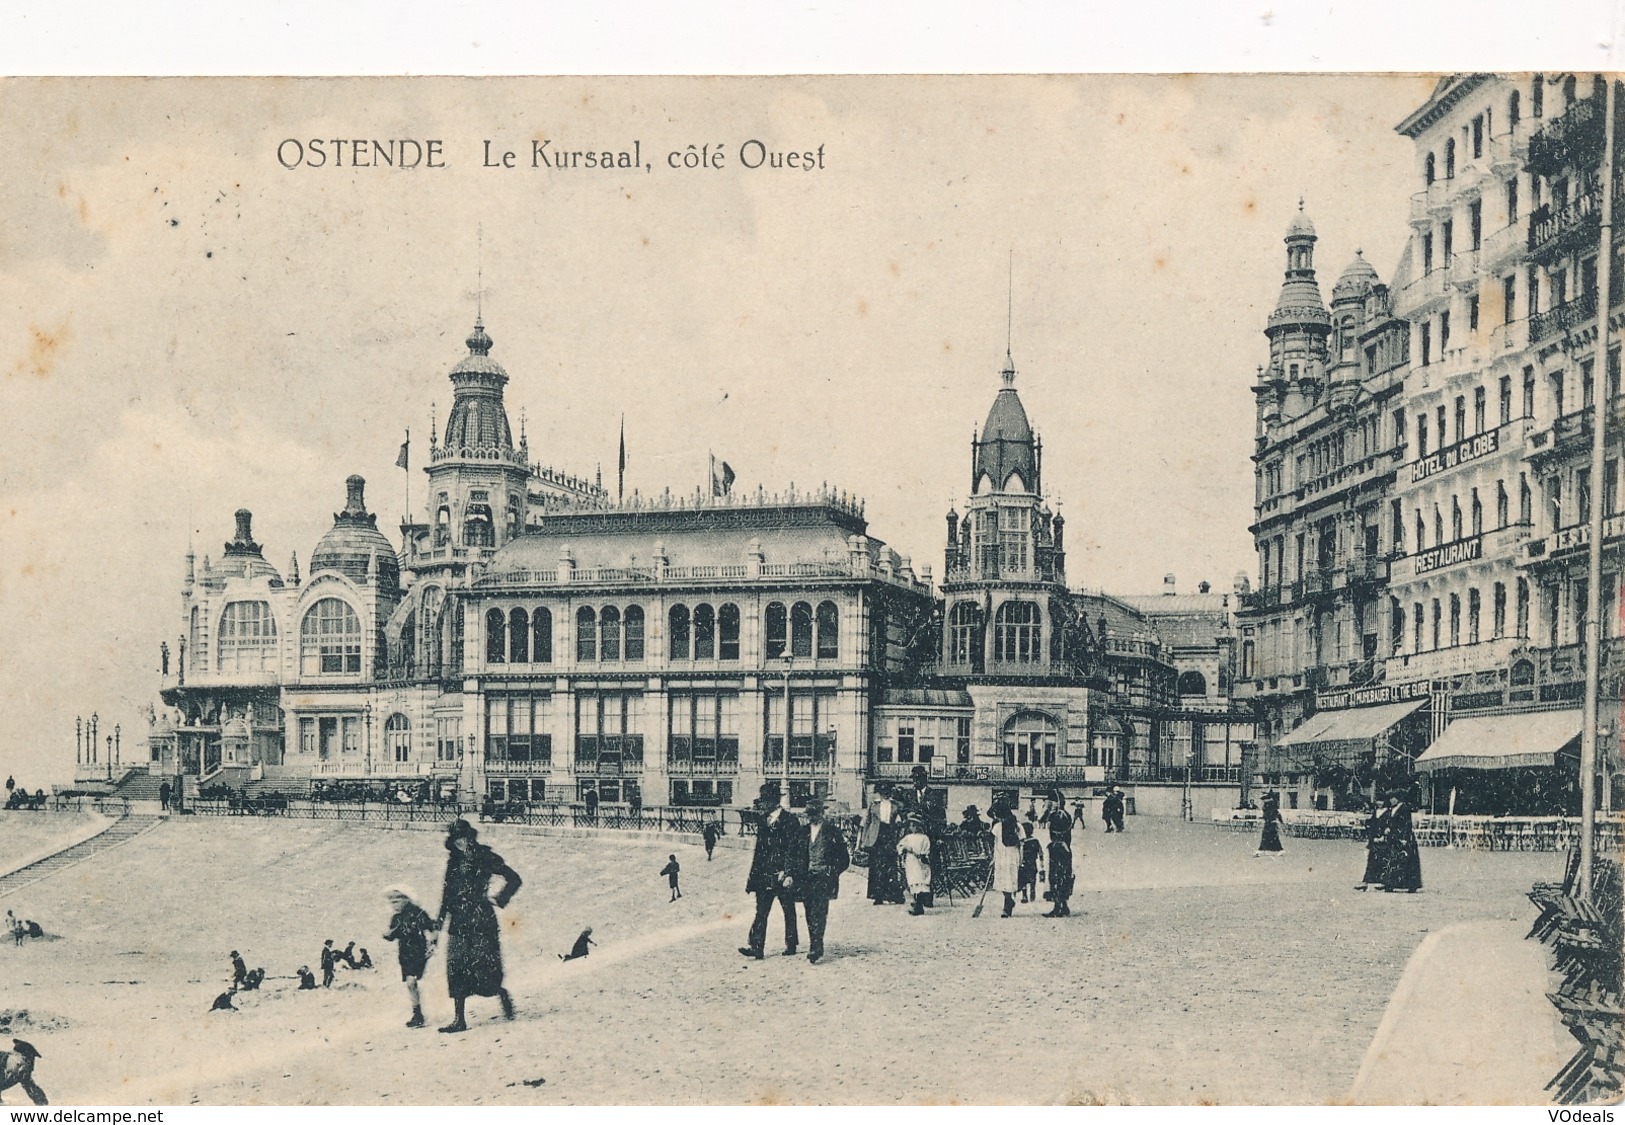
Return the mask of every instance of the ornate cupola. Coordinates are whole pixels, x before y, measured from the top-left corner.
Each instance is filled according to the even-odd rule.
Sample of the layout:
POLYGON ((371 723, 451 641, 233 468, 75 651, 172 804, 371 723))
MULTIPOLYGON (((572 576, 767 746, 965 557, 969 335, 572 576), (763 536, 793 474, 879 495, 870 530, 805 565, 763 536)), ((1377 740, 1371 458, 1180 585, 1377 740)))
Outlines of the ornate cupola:
POLYGON ((276 570, 263 556, 261 545, 252 539, 252 513, 247 509, 240 509, 235 512, 235 537, 224 545, 224 553, 216 571, 217 575, 249 578, 270 577, 273 586, 282 586, 281 579, 276 570))
POLYGON ((399 590, 399 569, 397 556, 392 546, 376 525, 377 516, 367 511, 364 499, 365 480, 356 474, 347 478, 347 501, 344 510, 335 514, 333 527, 319 541, 311 555, 310 568, 312 579, 322 570, 334 570, 359 583, 376 584, 381 591, 392 593, 399 590))
POLYGON ((1038 494, 1041 489, 1041 444, 1035 437, 1014 385, 1016 373, 1011 356, 1007 349, 1007 362, 1001 374, 1002 386, 991 407, 979 438, 973 438, 972 493, 979 494, 988 491, 1005 491, 1038 494))
POLYGON ((454 400, 445 425, 443 446, 454 455, 463 450, 497 450, 511 455, 514 451, 512 435, 503 400, 503 389, 509 377, 500 364, 489 357, 493 342, 479 318, 466 342, 470 353, 451 370, 449 377, 454 387, 454 400))
POLYGON ((1317 235, 1299 200, 1299 209, 1286 232, 1287 262, 1280 294, 1264 331, 1270 342, 1270 362, 1267 382, 1284 384, 1284 414, 1289 418, 1298 416, 1318 403, 1324 385, 1328 338, 1332 331, 1332 320, 1320 294, 1313 263, 1313 252, 1317 235))

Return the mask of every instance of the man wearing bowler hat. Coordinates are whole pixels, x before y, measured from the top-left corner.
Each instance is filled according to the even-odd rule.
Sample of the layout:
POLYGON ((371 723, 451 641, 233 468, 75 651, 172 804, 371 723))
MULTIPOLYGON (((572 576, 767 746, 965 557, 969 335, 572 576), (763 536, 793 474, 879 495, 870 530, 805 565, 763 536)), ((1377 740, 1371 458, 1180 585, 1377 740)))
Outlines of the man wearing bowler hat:
POLYGON ((795 907, 801 877, 805 869, 807 843, 800 823, 790 811, 781 805, 778 784, 763 783, 754 806, 758 815, 757 839, 745 890, 756 896, 756 907, 746 946, 738 948, 742 955, 759 960, 763 958, 769 917, 775 902, 779 903, 784 918, 786 955, 796 955, 799 945, 799 930, 795 907))
POLYGON ((850 865, 848 846, 840 829, 824 820, 824 801, 814 795, 806 804, 808 826, 805 835, 805 859, 801 884, 801 893, 807 920, 809 942, 808 961, 816 964, 824 955, 824 938, 830 900, 838 897, 839 877, 850 865))

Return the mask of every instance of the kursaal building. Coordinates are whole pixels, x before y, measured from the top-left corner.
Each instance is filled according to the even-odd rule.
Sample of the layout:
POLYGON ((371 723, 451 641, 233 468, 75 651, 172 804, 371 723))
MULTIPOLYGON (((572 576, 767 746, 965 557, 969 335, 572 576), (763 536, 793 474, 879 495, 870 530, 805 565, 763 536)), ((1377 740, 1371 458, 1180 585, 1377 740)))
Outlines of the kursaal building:
POLYGON ((303 575, 296 551, 284 574, 268 561, 243 510, 219 559, 185 557, 177 637, 148 733, 150 761, 119 783, 121 792, 143 794, 167 779, 190 795, 206 787, 302 795, 316 782, 439 800, 709 806, 748 804, 764 781, 786 785, 793 805, 817 794, 859 808, 877 783, 924 784, 941 809, 1062 791, 1085 800, 1110 781, 1126 784, 1144 812, 1233 805, 1239 797, 1253 724, 1232 712, 1235 594, 1202 591, 1124 599, 1067 585, 1064 520, 1042 493, 1043 448, 1019 400, 1011 361, 972 448, 965 512, 947 512, 942 583, 870 533, 861 501, 836 490, 735 491, 722 477, 688 495, 616 499, 597 483, 533 464, 526 434, 514 443, 492 339, 478 322, 449 377, 455 393, 448 418, 432 432, 423 510, 392 542, 367 508, 363 480, 351 475, 331 528, 313 548, 303 575))
MULTIPOLYGON (((1357 250, 1325 302, 1315 276, 1315 228, 1301 209, 1285 233, 1286 263, 1279 299, 1264 328, 1270 351, 1251 388, 1257 402, 1255 539, 1260 583, 1241 601, 1239 695, 1256 706, 1262 781, 1287 786, 1290 802, 1350 802, 1360 793, 1419 781, 1424 805, 1470 813, 1576 813, 1585 677, 1587 562, 1592 504, 1604 506, 1598 762, 1606 808, 1621 777, 1619 703, 1625 692, 1620 616, 1622 402, 1618 335, 1601 356, 1597 336, 1604 86, 1600 76, 1449 76, 1396 130, 1414 145, 1409 239, 1387 285, 1357 250), (1591 481, 1594 406, 1600 402, 1609 422, 1603 480, 1591 481)), ((1620 145, 1616 142, 1613 278, 1607 298, 1612 334, 1625 327, 1625 257, 1621 257, 1620 145)))

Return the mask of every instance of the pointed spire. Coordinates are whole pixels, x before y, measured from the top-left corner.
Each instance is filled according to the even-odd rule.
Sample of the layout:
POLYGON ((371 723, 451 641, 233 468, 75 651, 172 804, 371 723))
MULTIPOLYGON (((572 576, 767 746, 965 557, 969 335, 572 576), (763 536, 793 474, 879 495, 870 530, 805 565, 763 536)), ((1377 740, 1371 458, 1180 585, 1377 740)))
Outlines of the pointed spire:
POLYGON ((295 550, 290 554, 289 575, 289 579, 291 584, 296 586, 300 584, 301 578, 297 551, 295 550))

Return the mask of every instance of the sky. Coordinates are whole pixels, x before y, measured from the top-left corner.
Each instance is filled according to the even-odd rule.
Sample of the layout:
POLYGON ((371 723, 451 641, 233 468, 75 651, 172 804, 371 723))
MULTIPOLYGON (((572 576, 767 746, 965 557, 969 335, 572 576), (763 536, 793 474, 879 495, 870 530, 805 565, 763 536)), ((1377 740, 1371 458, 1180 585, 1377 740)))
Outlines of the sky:
POLYGON ((1071 583, 1127 595, 1156 591, 1170 572, 1184 591, 1251 572, 1253 378, 1284 265, 1283 235, 1301 198, 1320 235, 1315 258, 1324 296, 1359 248, 1386 281, 1404 243, 1414 155, 1393 127, 1428 96, 1434 77, 1087 77, 860 78, 8 80, 0 141, 0 577, 0 768, 30 787, 68 778, 78 714, 120 724, 125 758, 144 758, 145 709, 158 687, 158 644, 181 633, 180 586, 187 547, 218 558, 239 506, 253 510, 255 536, 280 571, 296 551, 302 571, 357 472, 382 526, 397 528, 408 498, 420 515, 431 403, 442 423, 479 299, 517 434, 522 416, 534 460, 612 484, 624 415, 628 491, 692 493, 712 453, 734 466, 740 489, 837 486, 865 498, 871 534, 940 573, 944 514, 969 489, 970 441, 995 396, 1008 342, 1025 408, 1044 442, 1045 492, 1067 517, 1071 583), (283 167, 288 138, 440 139, 444 169, 283 167), (553 151, 636 149, 647 170, 532 169, 531 144, 543 138, 553 151), (824 155, 821 170, 740 166, 742 144, 824 155), (672 169, 666 161, 692 144, 723 152, 722 167, 672 169), (515 168, 485 167, 485 143, 515 154, 515 168), (413 470, 393 467, 409 429, 413 470))

